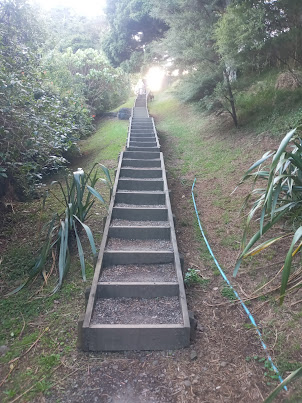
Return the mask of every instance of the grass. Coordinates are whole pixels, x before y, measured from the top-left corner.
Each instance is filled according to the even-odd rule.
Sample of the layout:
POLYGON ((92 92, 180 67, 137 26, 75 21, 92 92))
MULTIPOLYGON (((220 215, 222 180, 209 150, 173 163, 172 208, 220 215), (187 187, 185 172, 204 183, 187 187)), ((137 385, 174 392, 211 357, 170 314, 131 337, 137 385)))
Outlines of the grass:
POLYGON ((174 157, 182 160, 180 171, 182 175, 193 172, 197 178, 201 178, 205 175, 214 174, 218 176, 231 174, 234 170, 231 162, 241 154, 240 148, 236 146, 230 150, 222 143, 214 142, 207 138, 206 133, 209 129, 209 122, 207 118, 202 116, 193 109, 186 106, 180 106, 178 101, 166 95, 165 97, 158 96, 151 106, 151 114, 155 115, 158 119, 157 124, 157 128, 159 132, 163 133, 167 132, 172 133, 176 141, 172 146, 174 157), (194 144, 194 147, 188 147, 188 144, 194 144), (163 115, 166 118, 162 119, 163 115))
POLYGON ((134 104, 134 102, 136 98, 137 97, 133 96, 131 97, 123 104, 111 111, 113 112, 117 112, 120 110, 118 109, 125 108, 132 108, 134 104))
MULTIPOLYGON (((0 335, 1 345, 9 346, 9 350, 0 360, 4 376, 10 372, 10 361, 19 357, 0 393, 0 401, 7 402, 21 395, 26 389, 33 388, 19 401, 30 401, 50 391, 53 386, 62 379, 80 368, 82 355, 76 351, 76 325, 80 315, 85 309, 84 293, 87 284, 82 282, 79 264, 75 258, 72 263, 73 271, 68 273, 65 284, 60 293, 49 298, 35 299, 42 282, 38 278, 34 285, 9 299, 4 299, 0 301, 1 321, 0 335), (26 353, 33 344, 33 349, 26 353), (64 362, 65 366, 60 366, 64 362)), ((207 184, 208 188, 196 188, 196 198, 202 222, 209 203, 218 211, 217 216, 208 218, 213 226, 217 223, 217 231, 213 231, 210 225, 204 229, 208 229, 210 245, 214 239, 218 251, 223 247, 229 249, 235 240, 233 232, 228 232, 227 245, 223 246, 221 241, 234 221, 234 209, 238 208, 238 198, 229 196, 223 185, 227 178, 235 176, 233 161, 239 159, 243 163, 247 161, 248 156, 242 152, 242 145, 237 144, 237 133, 232 129, 226 129, 214 119, 198 114, 196 109, 180 105, 168 92, 157 96, 151 107, 151 114, 156 115, 161 141, 171 144, 169 154, 165 156, 171 166, 168 173, 178 180, 182 176, 179 184, 190 187, 195 177, 207 184), (205 198, 210 192, 210 199, 205 198)), ((12 289, 21 274, 26 272, 38 247, 34 243, 36 229, 35 222, 40 201, 29 204, 15 205, 15 213, 3 230, 12 241, 5 250, 5 256, 0 267, 1 284, 9 284, 12 289)), ((74 168, 80 166, 86 171, 95 161, 104 163, 113 171, 117 164, 117 156, 125 143, 128 122, 109 119, 100 122, 97 132, 81 144, 83 157, 74 161, 74 168)), ((297 338, 292 349, 283 342, 284 328, 278 330, 278 338, 276 346, 277 363, 281 358, 281 368, 287 371, 291 363, 299 363, 298 359, 292 359, 292 355, 297 353, 297 338)), ((200 241, 200 255, 205 265, 213 276, 220 275, 203 242, 191 201, 185 206, 192 211, 193 230, 200 241)), ((101 238, 100 224, 106 211, 99 206, 92 222, 95 237, 101 238)), ((300 332, 299 320, 302 316, 297 311, 289 317, 298 325, 294 328, 300 332)), ((88 285, 91 280, 93 273, 92 261, 87 268, 88 285)), ((54 200, 48 200, 54 210, 57 206, 54 200)), ((187 222, 183 220, 182 226, 187 228, 187 222)), ((47 220, 47 211, 42 220, 47 220)), ((227 290, 228 297, 232 294, 227 290)), ((220 254, 217 258, 220 262, 220 254)))
MULTIPOLYGON (((169 91, 157 96, 150 106, 150 113, 156 117, 156 124, 162 143, 169 141, 169 155, 173 155, 177 162, 169 168, 169 173, 173 178, 186 177, 180 181, 183 186, 191 186, 196 176, 198 182, 210 179, 215 179, 215 188, 211 189, 212 205, 223 211, 221 216, 216 219, 227 225, 231 223, 231 213, 235 210, 239 211, 241 200, 230 195, 232 188, 226 196, 223 191, 222 186, 228 176, 234 176, 235 169, 233 161, 239 159, 245 161, 247 156, 242 154, 242 147, 236 145, 237 135, 236 131, 228 129, 221 135, 230 137, 225 141, 219 139, 217 135, 223 128, 218 122, 201 113, 193 106, 183 105, 178 102, 169 91)), ((238 250, 240 243, 240 235, 231 234, 224 237, 224 226, 220 225, 217 230, 223 239, 223 246, 238 250)), ((194 226, 196 238, 200 243, 201 257, 206 264, 215 267, 213 260, 208 251, 204 249, 202 236, 196 219, 194 219, 194 226)), ((198 192, 194 193, 198 205, 198 192)), ((192 216, 195 215, 191 202, 192 216)))
POLYGON ((224 246, 231 248, 235 250, 239 250, 240 246, 240 236, 236 235, 227 235, 222 239, 221 244, 224 246))
MULTIPOLYGON (((85 289, 92 279, 94 271, 92 257, 90 259, 88 242, 83 242, 84 251, 86 251, 86 267, 87 283, 82 282, 79 260, 77 256, 72 257, 71 266, 62 289, 59 293, 49 297, 47 295, 54 285, 51 279, 41 292, 42 280, 39 276, 33 284, 15 295, 0 300, 1 321, 0 332, 0 345, 8 346, 9 350, 0 357, 0 365, 3 369, 1 375, 0 384, 7 377, 0 390, 0 401, 5 403, 11 401, 30 389, 19 401, 30 401, 39 396, 46 395, 59 379, 78 368, 79 362, 75 361, 77 334, 77 322, 81 313, 85 311, 85 289)), ((10 241, 5 249, 2 249, 3 257, 0 264, 0 282, 3 294, 17 286, 26 275, 36 257, 39 246, 38 238, 39 216, 43 225, 59 207, 59 202, 50 196, 47 201, 47 209, 40 215, 41 200, 37 200, 30 203, 15 203, 14 214, 6 218, 2 231, 10 241)), ((101 121, 96 132, 81 143, 82 157, 74 161, 71 168, 79 166, 88 171, 95 162, 105 163, 113 172, 117 164, 118 155, 126 142, 128 121, 106 119, 101 121)), ((87 223, 92 229, 98 245, 102 235, 102 222, 107 210, 96 202, 92 216, 87 223)), ((54 186, 53 191, 57 194, 54 186)))
POLYGON ((33 254, 32 248, 28 243, 23 245, 12 245, 11 247, 4 256, 2 263, 2 267, 5 268, 6 273, 5 273, 7 281, 12 281, 16 280, 21 276, 28 272, 28 271, 32 266, 34 264, 35 258, 33 254))
POLYGON ((221 291, 221 295, 231 301, 236 300, 237 300, 237 298, 233 290, 230 286, 226 285, 222 287, 221 291))
MULTIPOLYGON (((59 293, 51 297, 34 299, 28 299, 37 289, 37 284, 7 299, 2 299, 0 303, 1 315, 1 323, 0 344, 8 346, 9 350, 5 355, 0 357, 0 364, 3 368, 2 377, 8 374, 11 368, 11 374, 2 389, 1 401, 5 402, 23 393, 27 386, 34 386, 22 401, 29 401, 39 393, 44 393, 53 386, 53 371, 64 361, 71 364, 72 356, 76 348, 76 324, 80 314, 84 309, 84 293, 86 285, 80 277, 69 273, 66 280, 66 284, 59 293), (30 346, 35 346, 29 352, 30 346)), ((88 265, 87 270, 88 283, 92 280, 93 271, 92 267, 88 265)), ((77 259, 72 260, 73 266, 77 265, 77 259)), ((75 267, 76 272, 80 269, 75 267)))
POLYGON ((199 273, 200 273, 200 271, 193 268, 188 268, 188 269, 184 277, 184 282, 186 286, 191 286, 195 284, 198 284, 204 286, 208 285, 208 284, 210 280, 208 279, 202 278, 199 273))
POLYGON ((236 100, 238 111, 240 125, 253 130, 256 134, 264 132, 268 132, 272 134, 283 134, 290 130, 291 127, 295 127, 302 118, 302 89, 291 90, 287 89, 276 89, 275 86, 279 73, 278 71, 264 72, 259 75, 251 76, 249 82, 240 83, 240 79, 238 84, 241 89, 236 96, 236 100))
POLYGON ((101 121, 95 133, 87 139, 81 142, 80 146, 83 157, 77 162, 81 162, 82 166, 81 167, 86 171, 92 167, 95 162, 99 162, 103 163, 109 160, 114 160, 113 165, 126 142, 127 135, 128 121, 112 119, 106 119, 101 121))

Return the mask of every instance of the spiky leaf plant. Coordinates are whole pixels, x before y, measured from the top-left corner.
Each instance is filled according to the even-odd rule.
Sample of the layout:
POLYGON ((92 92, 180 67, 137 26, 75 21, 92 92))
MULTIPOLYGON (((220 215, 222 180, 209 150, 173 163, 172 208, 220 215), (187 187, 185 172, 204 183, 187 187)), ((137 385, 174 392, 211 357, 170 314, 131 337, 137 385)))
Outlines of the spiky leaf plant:
POLYGON ((100 165, 102 170, 105 174, 105 179, 99 177, 99 173, 97 168, 99 164, 95 164, 91 171, 87 174, 80 168, 73 173, 72 177, 65 176, 64 182, 58 181, 52 182, 51 186, 59 186, 61 193, 61 198, 50 190, 50 192, 62 205, 63 209, 62 213, 56 212, 50 221, 45 225, 46 236, 39 255, 25 282, 9 294, 13 294, 19 291, 40 273, 47 279, 44 268, 54 248, 57 252, 52 256, 58 256, 57 262, 58 270, 58 281, 52 292, 53 293, 57 292, 61 287, 70 266, 70 248, 73 241, 76 241, 81 267, 83 280, 86 281, 85 263, 83 247, 80 238, 80 233, 83 228, 88 238, 94 260, 95 262, 97 257, 97 252, 92 231, 84 222, 89 216, 91 209, 95 202, 96 198, 104 204, 106 204, 103 198, 100 194, 94 187, 99 180, 106 183, 109 188, 113 187, 108 169, 104 166, 100 165))
POLYGON ((264 403, 271 403, 277 396, 282 390, 283 388, 297 378, 302 377, 302 367, 299 368, 291 373, 285 380, 274 389, 271 393, 263 402, 264 403))
MULTIPOLYGON (((302 219, 301 215, 302 209, 302 140, 299 135, 301 128, 290 130, 281 142, 277 150, 273 152, 269 151, 260 159, 250 167, 242 179, 241 183, 249 179, 253 179, 254 184, 254 188, 246 198, 244 205, 246 207, 251 200, 252 204, 247 219, 242 239, 242 252, 237 260, 233 276, 237 275, 242 260, 250 256, 255 255, 288 236, 292 237, 291 245, 287 253, 282 271, 282 275, 280 289, 280 303, 282 304, 284 299, 292 269, 292 259, 300 250, 302 246, 302 219), (274 229, 276 232, 276 224, 285 217, 289 223, 292 230, 285 235, 275 236, 255 247, 255 245, 269 230, 274 229), (256 216, 256 212, 258 216, 259 228, 247 243, 247 235, 252 221, 256 216), (260 188, 255 185, 261 183, 260 188), (266 163, 271 159, 270 165, 266 163)), ((302 282, 301 277, 294 287, 302 286, 302 282)))

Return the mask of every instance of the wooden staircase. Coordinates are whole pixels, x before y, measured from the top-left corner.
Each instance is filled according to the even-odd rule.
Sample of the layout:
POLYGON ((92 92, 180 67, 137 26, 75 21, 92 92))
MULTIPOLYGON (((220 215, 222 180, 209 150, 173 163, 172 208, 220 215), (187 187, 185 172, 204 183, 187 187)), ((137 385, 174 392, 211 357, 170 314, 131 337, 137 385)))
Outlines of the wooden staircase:
POLYGON ((190 341, 190 326, 179 256, 167 184, 165 166, 153 118, 149 116, 145 95, 138 95, 130 120, 126 149, 120 156, 115 182, 97 264, 84 319, 79 322, 79 341, 81 348, 87 351, 149 350, 175 349, 186 347, 190 341))

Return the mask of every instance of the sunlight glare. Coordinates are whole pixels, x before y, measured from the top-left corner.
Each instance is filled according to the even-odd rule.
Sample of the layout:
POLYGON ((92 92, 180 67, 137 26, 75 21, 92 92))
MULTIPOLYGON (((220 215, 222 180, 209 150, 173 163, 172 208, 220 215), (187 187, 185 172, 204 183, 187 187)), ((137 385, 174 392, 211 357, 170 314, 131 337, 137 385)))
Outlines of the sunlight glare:
POLYGON ((155 92, 160 90, 162 86, 164 77, 165 75, 165 71, 161 68, 157 66, 155 67, 151 67, 146 75, 147 85, 150 90, 155 92))
POLYGON ((53 8, 58 8, 62 9, 67 8, 74 10, 77 14, 89 17, 93 17, 101 15, 104 15, 104 9, 106 4, 106 0, 87 0, 84 2, 81 0, 29 0, 31 4, 36 4, 40 5, 43 9, 49 10, 53 8))

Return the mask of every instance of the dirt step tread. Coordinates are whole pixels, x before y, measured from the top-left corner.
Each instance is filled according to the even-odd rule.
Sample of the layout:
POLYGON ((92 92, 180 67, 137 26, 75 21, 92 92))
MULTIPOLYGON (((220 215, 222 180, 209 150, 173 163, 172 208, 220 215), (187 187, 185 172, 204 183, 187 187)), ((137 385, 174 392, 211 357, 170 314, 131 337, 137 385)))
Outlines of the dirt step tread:
POLYGON ((98 299, 96 302, 91 323, 94 324, 181 324, 183 323, 180 305, 178 297, 159 297, 157 298, 150 298, 146 299, 142 298, 118 298, 98 299))
POLYGON ((153 190, 155 191, 142 190, 144 191, 130 190, 119 190, 115 193, 120 194, 127 193, 131 192, 132 193, 142 194, 140 193, 151 194, 165 194, 165 192, 163 191, 153 190))
POLYGON ((150 208, 151 209, 158 209, 167 210, 167 207, 163 205, 154 205, 157 207, 150 207, 153 205, 146 205, 146 207, 143 206, 145 205, 140 205, 126 204, 126 207, 120 205, 126 203, 116 203, 118 204, 114 205, 114 209, 122 209, 139 210, 145 210, 150 208))
POLYGON ((144 209, 148 208, 153 209, 166 209, 165 205, 163 204, 159 205, 151 204, 143 204, 135 205, 137 204, 120 203, 116 203, 114 206, 114 208, 130 208, 135 209, 140 208, 144 209))
POLYGON ((106 267, 102 272, 99 280, 100 282, 117 281, 131 282, 134 281, 138 282, 145 281, 155 281, 172 282, 176 282, 177 278, 175 270, 173 264, 146 264, 136 265, 132 264, 130 265, 115 265, 106 267))
POLYGON ((136 178, 123 176, 119 178, 119 181, 125 181, 148 182, 163 182, 163 179, 161 178, 148 178, 150 177, 144 178, 136 178))
POLYGON ((110 227, 129 228, 127 227, 136 228, 150 228, 148 227, 157 228, 165 228, 170 227, 169 221, 156 221, 148 220, 144 221, 140 220, 141 221, 136 221, 117 219, 113 219, 111 222, 110 227))
MULTIPOLYGON (((153 171, 151 170, 157 171, 161 171, 163 170, 159 167, 145 167, 147 168, 141 167, 129 167, 124 166, 120 169, 122 170, 120 171, 127 170, 146 171, 144 170, 149 171, 153 171)), ((122 177, 120 179, 124 178, 126 177, 122 177)))
POLYGON ((134 251, 132 252, 139 251, 156 251, 154 252, 163 251, 172 251, 173 249, 171 241, 159 239, 143 240, 136 239, 130 240, 119 238, 113 238, 109 237, 107 243, 105 251, 119 250, 134 251))

